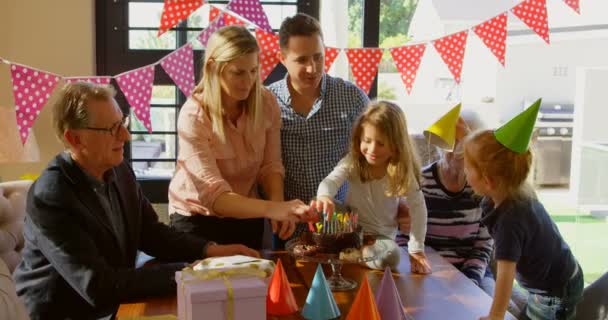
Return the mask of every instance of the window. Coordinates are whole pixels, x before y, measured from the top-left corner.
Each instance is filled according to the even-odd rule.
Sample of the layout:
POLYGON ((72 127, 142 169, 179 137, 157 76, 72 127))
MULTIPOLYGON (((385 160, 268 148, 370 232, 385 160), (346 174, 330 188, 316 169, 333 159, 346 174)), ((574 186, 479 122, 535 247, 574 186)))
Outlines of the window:
MULTIPOLYGON (((199 80, 200 63, 203 55, 202 46, 195 39, 202 30, 208 25, 209 7, 208 3, 221 7, 226 6, 230 1, 206 1, 204 6, 193 12, 187 20, 182 22, 175 28, 157 38, 158 25, 163 9, 163 0, 96 0, 97 75, 115 75, 157 62, 172 51, 189 42, 193 43, 195 50, 195 81, 199 80)), ((129 109, 129 105, 119 89, 116 99, 125 112, 130 112, 135 120, 131 125, 132 140, 125 148, 125 155, 131 162, 134 170, 146 194, 152 202, 167 202, 168 183, 173 173, 179 148, 176 131, 176 123, 180 107, 187 99, 159 65, 155 69, 154 87, 152 92, 151 111, 152 132, 149 133, 129 109)), ((299 12, 305 12, 318 17, 318 3, 293 0, 261 0, 271 25, 276 31, 284 18, 299 12)), ((270 83, 282 77, 284 70, 278 66, 265 82, 270 83)))

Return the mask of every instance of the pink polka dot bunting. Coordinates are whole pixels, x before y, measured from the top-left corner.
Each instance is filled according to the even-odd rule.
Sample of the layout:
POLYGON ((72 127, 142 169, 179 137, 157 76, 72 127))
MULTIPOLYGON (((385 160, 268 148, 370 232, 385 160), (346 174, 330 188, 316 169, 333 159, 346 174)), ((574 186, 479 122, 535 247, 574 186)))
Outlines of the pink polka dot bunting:
POLYGON ((273 70, 279 62, 278 54, 279 48, 278 35, 271 32, 267 32, 260 29, 255 29, 255 35, 261 50, 260 55, 260 77, 263 82, 273 70))
POLYGON ((245 26, 246 24, 246 22, 237 17, 234 16, 230 14, 225 13, 224 15, 225 25, 229 26, 230 25, 234 25, 245 26))
POLYGON ((464 58, 466 41, 468 34, 468 30, 467 30, 447 36, 446 36, 433 41, 433 45, 454 77, 456 82, 460 84, 462 67, 464 58))
POLYGON ((507 14, 506 12, 502 14, 484 22, 474 27, 473 30, 498 59, 500 63, 504 66, 505 62, 506 38, 507 34, 506 30, 507 26, 507 14))
POLYGON ((56 75, 16 64, 11 64, 11 77, 13 88, 17 126, 22 143, 25 144, 30 132, 31 128, 39 115, 42 108, 46 103, 60 78, 56 75))
POLYGON ((188 17, 191 13, 199 8, 203 5, 204 0, 165 0, 163 10, 161 17, 160 25, 158 35, 159 36, 176 25, 180 22, 188 17))
POLYGON ((152 89, 154 78, 154 66, 150 65, 118 75, 115 78, 128 103, 134 110, 134 112, 137 117, 148 130, 148 133, 152 131, 150 115, 150 105, 152 89))
POLYGON ((193 49, 192 45, 188 43, 179 49, 173 52, 161 60, 160 64, 170 77, 184 94, 186 97, 190 96, 195 86, 193 58, 193 49))
POLYGON ((330 47, 325 47, 324 72, 325 70, 326 74, 330 69, 334 62, 338 56, 341 50, 342 49, 330 47))
POLYGON ((222 27, 225 26, 225 22, 222 16, 221 15, 211 22, 207 28, 200 33, 198 39, 201 44, 206 47, 208 41, 210 36, 216 31, 222 27))
POLYGON ((233 0, 228 4, 227 9, 239 15, 248 20, 260 28, 268 32, 272 32, 272 29, 270 25, 266 14, 259 0, 233 0))
POLYGON ((408 95, 410 94, 423 56, 426 48, 426 44, 419 44, 417 45, 405 46, 389 49, 392 57, 395 62, 397 68, 401 74, 401 78, 406 88, 408 95))
POLYGON ((533 30, 548 44, 550 43, 548 25, 547 15, 546 0, 526 0, 511 9, 514 15, 515 15, 529 27, 533 30))
POLYGON ((378 70, 378 66, 383 54, 383 49, 379 48, 357 48, 353 49, 345 49, 345 50, 356 84, 368 95, 372 84, 378 70))
POLYGON ((101 76, 99 77, 65 77, 63 78, 66 83, 84 82, 93 84, 104 85, 109 85, 111 81, 111 77, 107 76, 101 76))
POLYGON ((577 13, 580 14, 580 7, 579 0, 564 0, 565 3, 570 7, 577 13))

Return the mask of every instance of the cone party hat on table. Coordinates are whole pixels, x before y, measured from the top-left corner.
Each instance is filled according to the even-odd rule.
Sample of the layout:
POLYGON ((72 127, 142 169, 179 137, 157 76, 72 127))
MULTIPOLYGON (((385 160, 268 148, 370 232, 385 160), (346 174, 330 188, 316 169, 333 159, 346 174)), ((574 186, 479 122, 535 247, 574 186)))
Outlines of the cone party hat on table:
POLYGON ((505 147, 517 153, 523 153, 527 151, 534 127, 541 102, 542 99, 538 98, 532 105, 499 128, 495 130, 494 134, 497 140, 505 147))
POLYGON ((286 274, 283 267, 280 259, 279 259, 272 275, 268 289, 267 299, 266 301, 267 313, 273 315, 286 315, 294 313, 298 311, 298 306, 292 291, 286 274))
MULTIPOLYGON (((352 305, 349 313, 346 319, 349 320, 365 319, 366 320, 380 320, 381 318, 372 292, 368 282, 367 276, 363 276, 363 281, 352 305)), ((384 318, 387 319, 393 319, 391 318, 384 318)))
POLYGON ((315 273, 315 275, 304 306, 302 311, 302 315, 305 319, 314 320, 321 320, 334 319, 340 317, 341 314, 331 291, 329 287, 320 264, 319 264, 315 273))
POLYGON ((454 147, 455 142, 456 124, 460 114, 461 104, 459 103, 423 132, 424 135, 429 142, 443 149, 451 151, 454 147))
POLYGON ((382 319, 393 319, 406 320, 408 319, 405 313, 401 298, 396 287, 394 280, 392 277, 391 269, 387 267, 385 270, 383 277, 380 284, 377 289, 375 297, 377 307, 382 319))

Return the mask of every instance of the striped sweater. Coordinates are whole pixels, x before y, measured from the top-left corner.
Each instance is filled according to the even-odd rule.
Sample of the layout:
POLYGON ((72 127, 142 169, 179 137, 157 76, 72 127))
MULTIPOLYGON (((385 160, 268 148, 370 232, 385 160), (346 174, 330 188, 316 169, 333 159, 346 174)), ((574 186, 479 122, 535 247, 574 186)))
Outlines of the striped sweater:
MULTIPOLYGON (((493 248, 493 241, 486 227, 480 223, 482 212, 479 204, 481 198, 475 197, 471 188, 468 183, 461 192, 450 192, 441 184, 438 178, 438 164, 434 162, 422 170, 422 188, 428 212, 426 240, 425 242, 472 280, 479 284, 486 271, 493 248)), ((406 239, 397 239, 401 242, 406 239)))

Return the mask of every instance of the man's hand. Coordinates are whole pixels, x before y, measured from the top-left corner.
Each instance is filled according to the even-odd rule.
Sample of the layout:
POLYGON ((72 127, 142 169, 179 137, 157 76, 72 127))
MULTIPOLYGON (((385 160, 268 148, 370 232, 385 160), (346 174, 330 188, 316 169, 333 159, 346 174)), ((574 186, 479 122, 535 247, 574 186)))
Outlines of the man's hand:
POLYGON ((430 263, 427 259, 425 254, 424 252, 420 252, 418 253, 410 253, 409 255, 410 259, 411 271, 412 273, 425 274, 430 274, 432 271, 430 263))
POLYGON ((289 238, 294 232, 296 227, 295 223, 291 221, 286 221, 282 222, 273 220, 271 220, 272 230, 272 232, 278 235, 280 239, 285 240, 289 238))
POLYGON ((397 221, 399 225, 399 229, 400 229, 402 233, 409 233, 411 225, 411 218, 409 212, 409 208, 405 202, 401 200, 398 207, 397 221))
POLYGON ((255 250, 240 244, 234 244, 226 245, 212 244, 207 246, 206 252, 208 257, 215 257, 226 256, 239 255, 252 256, 250 257, 260 258, 259 252, 255 250))

